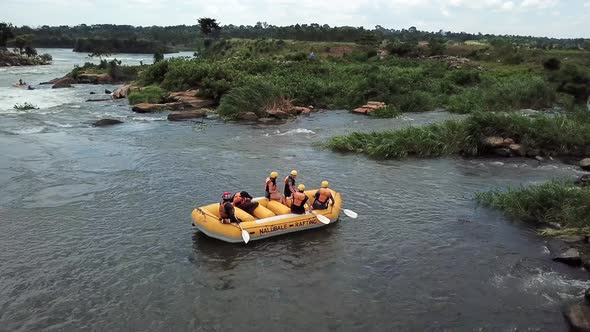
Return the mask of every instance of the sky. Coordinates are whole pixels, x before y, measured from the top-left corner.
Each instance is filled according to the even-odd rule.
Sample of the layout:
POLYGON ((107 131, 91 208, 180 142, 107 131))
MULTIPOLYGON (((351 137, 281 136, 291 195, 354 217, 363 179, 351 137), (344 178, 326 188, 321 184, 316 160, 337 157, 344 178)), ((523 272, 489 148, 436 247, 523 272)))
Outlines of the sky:
POLYGON ((259 21, 275 25, 285 25, 309 23, 328 24, 332 26, 363 26, 370 29, 380 25, 386 28, 402 29, 414 26, 421 30, 436 31, 442 30, 460 32, 506 34, 577 38, 590 38, 590 0, 301 0, 99 0, 0 0, 0 20, 19 25, 39 26, 44 25, 111 24, 127 24, 139 26, 193 24, 201 17, 213 17, 223 24, 252 25, 259 21))

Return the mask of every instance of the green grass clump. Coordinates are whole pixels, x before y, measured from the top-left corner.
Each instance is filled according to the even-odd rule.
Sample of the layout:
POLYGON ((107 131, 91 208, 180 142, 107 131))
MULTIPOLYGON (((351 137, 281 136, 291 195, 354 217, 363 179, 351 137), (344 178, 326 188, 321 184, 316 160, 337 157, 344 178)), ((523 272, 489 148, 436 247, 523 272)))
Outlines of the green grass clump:
POLYGON ((15 104, 13 108, 17 110, 26 110, 37 109, 39 108, 35 105, 31 103, 26 102, 22 104, 15 104))
POLYGON ((511 188, 505 191, 499 191, 495 190, 476 194, 476 200, 481 205, 501 210, 509 217, 527 222, 558 223, 567 229, 590 227, 590 188, 580 188, 567 181, 552 181, 544 184, 525 187, 511 188))
POLYGON ((572 155, 583 156, 590 145, 590 112, 582 111, 563 115, 530 117, 516 113, 476 113, 463 120, 449 120, 441 123, 418 127, 410 127, 399 130, 376 133, 362 133, 354 132, 345 136, 337 136, 330 139, 325 145, 334 151, 360 153, 376 158, 395 159, 409 156, 426 157, 435 157, 459 154, 471 156, 483 155, 489 152, 483 142, 485 138, 492 136, 499 136, 505 138, 512 138, 526 149, 535 149, 544 155, 572 155))
POLYGON ((395 118, 400 117, 402 113, 396 108, 394 106, 388 105, 388 106, 376 110, 368 114, 372 117, 377 118, 395 118))
POLYGON ((254 112, 260 117, 265 117, 264 110, 280 99, 280 94, 278 89, 271 84, 258 80, 252 80, 232 90, 222 98, 217 112, 223 117, 231 119, 237 118, 238 114, 244 112, 254 112))
POLYGON ((156 86, 147 86, 139 91, 135 91, 129 94, 128 98, 129 104, 134 105, 141 103, 149 103, 156 104, 162 102, 163 96, 164 98, 165 93, 160 87, 156 86))

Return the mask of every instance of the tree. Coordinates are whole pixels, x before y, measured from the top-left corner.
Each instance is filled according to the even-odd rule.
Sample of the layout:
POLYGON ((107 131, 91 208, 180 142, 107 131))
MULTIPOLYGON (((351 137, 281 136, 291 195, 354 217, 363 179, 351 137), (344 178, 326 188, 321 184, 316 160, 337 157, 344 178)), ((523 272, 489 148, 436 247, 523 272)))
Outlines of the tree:
POLYGON ((30 46, 26 46, 25 49, 25 53, 27 56, 28 57, 36 56, 37 54, 37 50, 34 48, 30 46))
POLYGON ((203 17, 203 18, 198 19, 198 23, 201 31, 206 37, 211 37, 216 38, 220 32, 221 28, 217 22, 216 23, 216 19, 203 17))
POLYGON ((18 53, 23 54, 26 47, 30 47, 32 42, 33 36, 31 35, 18 35, 15 40, 15 47, 20 52, 18 53))
POLYGON ((153 56, 153 60, 155 64, 156 63, 160 61, 164 60, 164 56, 163 52, 159 51, 156 51, 153 56))
POLYGON ((1 49, 6 47, 6 43, 9 39, 14 38, 14 33, 13 35, 12 28, 13 28, 12 24, 8 24, 4 22, 0 23, 0 45, 1 49))

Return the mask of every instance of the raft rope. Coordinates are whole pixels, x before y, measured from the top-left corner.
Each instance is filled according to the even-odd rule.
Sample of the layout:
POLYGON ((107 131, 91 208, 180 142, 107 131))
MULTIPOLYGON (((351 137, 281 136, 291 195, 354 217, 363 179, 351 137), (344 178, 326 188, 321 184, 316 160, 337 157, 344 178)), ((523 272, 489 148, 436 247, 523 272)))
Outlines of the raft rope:
MULTIPOLYGON (((220 220, 219 218, 204 211, 200 208, 196 208, 200 213, 206 216, 212 217, 213 218, 218 221, 220 220)), ((242 230, 242 228, 234 223, 230 223, 231 226, 238 228, 241 230, 242 230)), ((237 217, 236 218, 237 220, 237 217)))

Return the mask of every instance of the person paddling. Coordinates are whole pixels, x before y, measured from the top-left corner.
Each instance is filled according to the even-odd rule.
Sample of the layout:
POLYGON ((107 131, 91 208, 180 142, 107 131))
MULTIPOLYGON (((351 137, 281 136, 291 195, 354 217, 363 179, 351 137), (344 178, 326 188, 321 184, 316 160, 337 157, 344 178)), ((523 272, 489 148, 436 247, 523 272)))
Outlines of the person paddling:
POLYGON ((296 178, 298 174, 297 170, 292 170, 289 176, 287 176, 284 180, 284 197, 286 198, 291 197, 292 193, 296 192, 296 178))
POLYGON ((234 223, 239 223, 239 220, 235 216, 235 211, 234 207, 232 203, 232 196, 230 192, 224 192, 222 196, 222 200, 219 207, 220 222, 225 224, 234 223))
POLYGON ((271 172, 269 177, 266 179, 265 184, 265 197, 270 200, 278 201, 282 203, 284 202, 283 196, 278 192, 277 183, 276 185, 276 180, 278 176, 278 173, 273 171, 274 172, 271 172))
POLYGON ((328 208, 328 201, 331 201, 331 206, 333 206, 335 202, 330 189, 328 189, 329 185, 328 181, 321 181, 321 187, 316 193, 314 197, 315 199, 312 205, 312 209, 317 210, 324 210, 328 208))
POLYGON ((308 199, 307 194, 306 196, 304 192, 306 187, 302 184, 300 184, 297 188, 297 192, 294 192, 292 196, 291 197, 291 212, 295 214, 305 214, 306 212, 306 206, 308 199))

